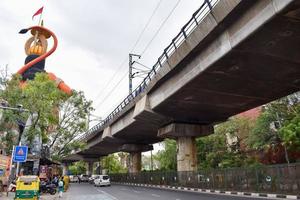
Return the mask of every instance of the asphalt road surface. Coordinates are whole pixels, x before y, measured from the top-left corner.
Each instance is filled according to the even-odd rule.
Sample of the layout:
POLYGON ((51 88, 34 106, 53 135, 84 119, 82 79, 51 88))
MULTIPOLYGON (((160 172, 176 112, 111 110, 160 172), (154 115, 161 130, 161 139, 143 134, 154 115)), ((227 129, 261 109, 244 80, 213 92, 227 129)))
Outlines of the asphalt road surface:
MULTIPOLYGON (((129 186, 117 185, 113 185, 109 187, 94 187, 93 185, 85 183, 77 184, 79 183, 72 183, 69 192, 65 193, 63 197, 59 199, 74 200, 230 200, 228 199, 237 200, 253 200, 257 199, 261 200, 264 198, 242 197, 231 196, 225 195, 205 194, 189 192, 175 191, 170 190, 154 189, 150 188, 129 186)), ((55 194, 51 199, 58 199, 55 194)))

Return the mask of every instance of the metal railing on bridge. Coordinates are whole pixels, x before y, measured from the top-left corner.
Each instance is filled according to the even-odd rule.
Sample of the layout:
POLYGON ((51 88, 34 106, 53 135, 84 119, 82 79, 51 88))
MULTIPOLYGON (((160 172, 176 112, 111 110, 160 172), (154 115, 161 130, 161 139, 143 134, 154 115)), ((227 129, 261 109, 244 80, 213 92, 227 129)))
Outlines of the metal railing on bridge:
POLYGON ((163 172, 157 171, 126 174, 110 174, 111 181, 117 183, 134 183, 141 184, 160 185, 173 186, 186 187, 215 190, 228 191, 257 192, 268 193, 293 194, 300 194, 300 163, 296 163, 298 164, 263 166, 264 167, 246 168, 216 169, 210 170, 203 170, 196 172, 163 172))
POLYGON ((121 111, 136 97, 144 91, 157 72, 174 52, 186 39, 200 23, 206 15, 210 13, 211 10, 216 4, 219 0, 204 0, 204 2, 196 12, 192 16, 190 20, 182 27, 180 31, 171 42, 164 50, 162 54, 158 59, 148 74, 132 93, 127 96, 105 119, 90 129, 77 140, 84 140, 96 132, 102 127, 108 123, 121 111))

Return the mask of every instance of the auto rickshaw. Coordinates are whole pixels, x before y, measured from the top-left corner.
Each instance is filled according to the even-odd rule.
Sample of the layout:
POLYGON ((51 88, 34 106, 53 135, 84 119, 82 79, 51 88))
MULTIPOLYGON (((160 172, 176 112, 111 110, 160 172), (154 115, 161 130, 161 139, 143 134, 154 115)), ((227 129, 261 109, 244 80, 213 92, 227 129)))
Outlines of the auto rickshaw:
POLYGON ((39 192, 40 180, 38 176, 19 176, 16 183, 16 187, 15 200, 38 200, 40 195, 39 192))

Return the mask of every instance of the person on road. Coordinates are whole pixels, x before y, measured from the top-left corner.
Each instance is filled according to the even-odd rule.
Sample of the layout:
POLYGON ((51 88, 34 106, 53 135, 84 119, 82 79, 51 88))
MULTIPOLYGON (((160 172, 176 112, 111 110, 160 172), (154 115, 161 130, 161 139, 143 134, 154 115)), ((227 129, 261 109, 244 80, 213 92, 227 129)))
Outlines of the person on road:
POLYGON ((58 183, 59 198, 62 198, 63 193, 64 189, 64 185, 63 178, 61 178, 58 183))
POLYGON ((57 188, 58 184, 58 178, 59 177, 55 176, 54 175, 53 182, 56 186, 57 188))

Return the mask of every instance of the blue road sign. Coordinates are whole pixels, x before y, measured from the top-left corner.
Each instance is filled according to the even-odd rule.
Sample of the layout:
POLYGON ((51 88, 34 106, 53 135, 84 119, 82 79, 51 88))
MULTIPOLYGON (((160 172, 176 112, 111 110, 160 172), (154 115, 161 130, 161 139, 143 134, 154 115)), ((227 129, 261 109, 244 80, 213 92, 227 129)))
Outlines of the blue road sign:
POLYGON ((16 146, 13 159, 14 162, 26 162, 27 158, 28 151, 28 147, 26 146, 16 146))
POLYGON ((4 174, 4 170, 2 169, 0 169, 0 176, 3 176, 4 174))

